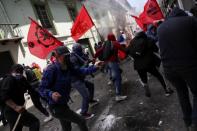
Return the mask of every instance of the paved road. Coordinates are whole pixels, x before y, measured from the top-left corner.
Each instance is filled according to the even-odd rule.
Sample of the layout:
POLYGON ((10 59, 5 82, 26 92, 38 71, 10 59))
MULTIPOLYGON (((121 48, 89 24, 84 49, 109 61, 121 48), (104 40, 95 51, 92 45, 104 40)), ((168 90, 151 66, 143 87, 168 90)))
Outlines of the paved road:
MULTIPOLYGON (((107 78, 105 74, 100 73, 96 75, 94 80, 95 86, 95 96, 100 99, 100 104, 90 109, 90 112, 95 113, 95 117, 88 121, 88 125, 91 131, 185 131, 184 125, 181 117, 182 117, 179 105, 177 99, 176 93, 169 97, 165 97, 161 86, 157 80, 153 77, 149 75, 149 82, 151 90, 152 96, 151 98, 146 98, 144 95, 144 91, 138 79, 137 73, 133 70, 133 66, 131 61, 127 61, 121 64, 122 69, 124 70, 123 79, 127 78, 129 80, 123 82, 123 93, 128 96, 128 100, 117 103, 114 100, 114 92, 113 88, 107 85, 107 78)), ((52 121, 47 123, 43 123, 44 116, 40 113, 33 107, 28 110, 32 112, 41 120, 41 131, 61 131, 61 127, 56 119, 52 121)), ((80 107, 81 98, 77 92, 73 90, 72 94, 72 98, 75 102, 70 105, 73 110, 78 110, 80 107)), ((7 127, 0 127, 0 131, 7 131, 10 129, 7 127)), ((79 131, 78 127, 73 124, 73 131, 79 131)), ((24 128, 24 131, 28 129, 24 128)))

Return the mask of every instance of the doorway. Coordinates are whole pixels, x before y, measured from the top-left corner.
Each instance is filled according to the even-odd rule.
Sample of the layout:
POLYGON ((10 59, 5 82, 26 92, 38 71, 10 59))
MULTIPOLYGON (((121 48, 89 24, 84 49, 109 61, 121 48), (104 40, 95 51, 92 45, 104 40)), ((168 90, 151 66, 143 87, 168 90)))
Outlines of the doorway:
POLYGON ((2 77, 9 72, 10 69, 14 63, 14 62, 11 55, 9 51, 4 51, 6 52, 0 52, 0 62, 1 60, 0 69, 0 77, 2 77))

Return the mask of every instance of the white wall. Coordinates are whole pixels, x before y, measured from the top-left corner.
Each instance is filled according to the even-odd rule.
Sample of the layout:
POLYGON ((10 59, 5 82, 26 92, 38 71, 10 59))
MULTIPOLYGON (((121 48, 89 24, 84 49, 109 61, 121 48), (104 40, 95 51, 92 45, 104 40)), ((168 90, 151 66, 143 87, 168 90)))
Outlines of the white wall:
POLYGON ((72 25, 72 19, 71 21, 70 16, 66 7, 66 6, 63 1, 48 1, 48 4, 51 12, 54 19, 53 22, 55 26, 57 32, 57 36, 70 36, 70 33, 72 25))
MULTIPOLYGON (((31 3, 30 0, 1 0, 8 16, 11 22, 11 23, 15 23, 19 24, 19 28, 21 29, 24 39, 21 41, 24 43, 28 42, 27 41, 27 36, 29 29, 30 24, 30 20, 27 18, 30 17, 36 20, 36 16, 31 3)), ((68 36, 70 36, 70 31, 72 26, 72 22, 69 14, 65 4, 64 5, 64 1, 50 0, 46 0, 48 1, 47 3, 51 12, 53 20, 53 23, 56 29, 57 33, 56 37, 61 39, 61 41, 71 43, 73 43, 73 39, 71 37, 67 39, 68 36)), ((31 65, 32 62, 36 62, 40 65, 42 69, 46 66, 46 60, 43 60, 36 57, 30 54, 28 47, 23 44, 21 44, 24 46, 25 56, 23 54, 20 47, 19 46, 11 44, 7 44, 6 46, 0 46, 0 51, 6 50, 10 50, 16 64, 17 63, 23 63, 27 65, 31 65)), ((81 38, 89 38, 92 46, 93 48, 95 42, 98 42, 98 39, 94 40, 90 31, 89 31, 81 38)), ((97 33, 93 27, 93 32, 95 37, 98 36, 97 33)))

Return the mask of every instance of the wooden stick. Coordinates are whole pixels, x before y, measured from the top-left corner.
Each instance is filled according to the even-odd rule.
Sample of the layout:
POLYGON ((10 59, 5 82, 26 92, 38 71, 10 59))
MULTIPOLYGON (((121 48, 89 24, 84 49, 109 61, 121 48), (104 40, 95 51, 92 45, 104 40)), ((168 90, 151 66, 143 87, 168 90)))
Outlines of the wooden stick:
MULTIPOLYGON (((15 131, 16 128, 22 115, 22 113, 20 113, 19 116, 18 116, 13 128, 12 129, 11 131, 15 131)), ((26 106, 28 98, 29 99, 31 98, 29 97, 25 99, 24 108, 26 106)))

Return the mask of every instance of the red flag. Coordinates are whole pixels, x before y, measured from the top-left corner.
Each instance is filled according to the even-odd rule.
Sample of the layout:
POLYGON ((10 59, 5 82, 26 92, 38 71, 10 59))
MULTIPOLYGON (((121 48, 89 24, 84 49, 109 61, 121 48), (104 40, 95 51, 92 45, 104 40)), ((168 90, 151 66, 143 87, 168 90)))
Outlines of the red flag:
POLYGON ((146 30, 145 27, 146 29, 146 25, 144 25, 142 20, 136 16, 131 15, 134 19, 135 17, 135 20, 138 25, 141 29, 146 30))
POLYGON ((73 39, 76 41, 87 31, 93 26, 94 26, 94 24, 85 7, 86 6, 82 6, 82 7, 79 14, 76 19, 71 30, 71 34, 73 39))
POLYGON ((139 17, 133 16, 131 17, 134 17, 138 25, 145 31, 147 30, 147 25, 155 23, 153 22, 159 20, 160 20, 164 18, 164 17, 158 4, 156 0, 148 0, 144 7, 144 11, 141 13, 139 17))
POLYGON ((37 56, 37 57, 42 59, 46 59, 47 55, 53 50, 59 46, 61 46, 64 44, 57 39, 50 33, 45 29, 40 26, 37 22, 30 18, 31 22, 31 24, 29 30, 27 39, 28 45, 29 50, 31 54, 37 56))

